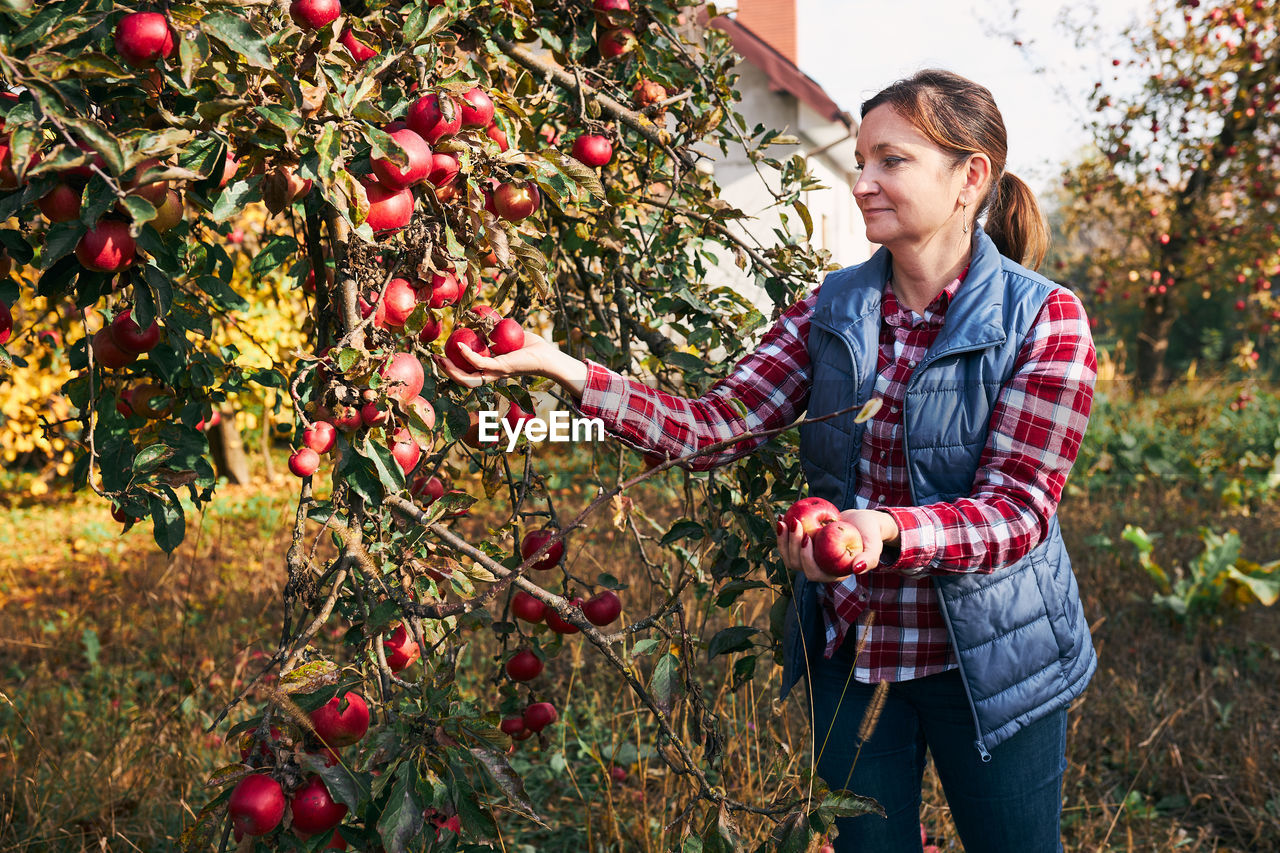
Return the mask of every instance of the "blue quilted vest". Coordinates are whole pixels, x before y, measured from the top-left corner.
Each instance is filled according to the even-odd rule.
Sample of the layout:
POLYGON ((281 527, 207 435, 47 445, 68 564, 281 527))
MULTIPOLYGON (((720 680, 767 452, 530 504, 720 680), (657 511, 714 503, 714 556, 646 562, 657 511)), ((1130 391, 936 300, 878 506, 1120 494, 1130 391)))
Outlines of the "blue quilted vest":
MULTIPOLYGON (((932 575, 974 715, 977 749, 985 762, 990 750, 1026 725, 1066 705, 1083 691, 1098 664, 1076 584, 1055 514, 1042 541, 1021 560, 990 573, 932 575)), ((1000 255, 991 239, 976 227, 970 271, 948 306, 944 326, 909 380, 902 423, 914 505, 954 500, 969 495, 986 440, 990 416, 1001 387, 1013 373, 1017 354, 1045 300, 1058 285, 1000 255)), ((865 263, 833 272, 823 281, 807 339, 813 373, 807 416, 815 417, 866 403, 874 389, 881 314, 881 292, 889 272, 890 254, 883 248, 865 263)), ((852 413, 800 427, 800 456, 812 495, 824 497, 843 509, 854 508, 862 430, 852 413)), ((793 605, 789 608, 783 646, 783 699, 806 670, 806 655, 822 654, 825 641, 816 585, 796 572, 793 605)))

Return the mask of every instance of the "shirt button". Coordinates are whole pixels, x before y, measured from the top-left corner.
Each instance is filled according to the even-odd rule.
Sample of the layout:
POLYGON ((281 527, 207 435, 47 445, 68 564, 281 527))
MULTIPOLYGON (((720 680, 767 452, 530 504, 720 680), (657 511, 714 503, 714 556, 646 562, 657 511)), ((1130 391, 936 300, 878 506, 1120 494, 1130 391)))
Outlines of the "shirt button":
POLYGON ((891 413, 896 414, 899 412, 899 407, 895 406, 894 406, 892 407, 891 408, 891 413))
POLYGON ((887 454, 887 452, 882 450, 879 453, 880 458, 885 458, 887 454))
POLYGON ((908 366, 909 368, 913 368, 915 367, 917 363, 913 360, 909 360, 908 362, 908 366))
POLYGON ((882 494, 878 496, 877 501, 882 504, 884 503, 886 499, 886 495, 882 494))

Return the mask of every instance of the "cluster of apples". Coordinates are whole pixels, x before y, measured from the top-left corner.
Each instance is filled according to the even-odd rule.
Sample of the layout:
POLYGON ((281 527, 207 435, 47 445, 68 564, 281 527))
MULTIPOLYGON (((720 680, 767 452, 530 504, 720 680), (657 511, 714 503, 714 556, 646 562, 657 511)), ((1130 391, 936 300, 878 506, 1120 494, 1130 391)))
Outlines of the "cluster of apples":
POLYGON ((630 0, 593 0, 592 6, 597 22, 597 47, 602 57, 609 59, 614 59, 633 51, 637 44, 637 37, 633 29, 625 24, 632 16, 630 0))
MULTIPOLYGON (((334 800, 322 778, 315 774, 308 775, 301 785, 287 795, 278 780, 263 770, 243 777, 232 791, 227 805, 237 841, 246 835, 262 837, 281 825, 287 805, 291 813, 291 829, 303 839, 333 830, 347 814, 348 806, 334 800)), ((333 766, 340 760, 335 750, 358 743, 369 730, 371 716, 367 703, 361 694, 349 690, 341 697, 336 697, 309 714, 317 745, 310 751, 322 756, 326 765, 333 766)), ((273 744, 280 741, 283 734, 273 726, 270 733, 271 743, 249 741, 241 746, 242 761, 253 762, 260 756, 269 760, 273 755, 273 744)), ((346 849, 346 843, 336 836, 326 849, 346 849)))
POLYGON ((810 497, 796 501, 784 515, 783 523, 788 530, 793 531, 798 527, 812 543, 813 557, 819 568, 831 576, 846 576, 853 573, 855 557, 863 551, 863 542, 859 531, 854 525, 840 518, 840 512, 834 504, 820 497, 810 497))

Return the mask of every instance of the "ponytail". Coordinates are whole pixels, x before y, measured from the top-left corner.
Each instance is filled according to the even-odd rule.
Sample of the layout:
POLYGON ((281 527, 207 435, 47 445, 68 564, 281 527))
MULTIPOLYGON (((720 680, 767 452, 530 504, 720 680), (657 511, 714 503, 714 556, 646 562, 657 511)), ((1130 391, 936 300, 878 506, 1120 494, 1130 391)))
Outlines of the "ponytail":
POLYGON ((1002 254, 1032 269, 1038 269, 1045 257, 1049 244, 1048 223, 1031 189, 1020 179, 1006 170, 987 197, 987 217, 983 228, 1002 254))

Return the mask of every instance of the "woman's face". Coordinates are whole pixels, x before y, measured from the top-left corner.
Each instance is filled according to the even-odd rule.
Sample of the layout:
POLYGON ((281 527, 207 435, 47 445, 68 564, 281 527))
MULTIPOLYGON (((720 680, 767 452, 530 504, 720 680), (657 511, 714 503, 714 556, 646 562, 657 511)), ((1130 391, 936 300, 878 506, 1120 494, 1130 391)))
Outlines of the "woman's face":
POLYGON ((863 213, 868 241, 886 246, 892 251, 923 248, 941 239, 952 241, 962 238, 962 197, 969 203, 969 217, 974 214, 973 203, 965 193, 967 169, 953 167, 951 159, 889 105, 881 105, 872 109, 864 118, 859 130, 855 155, 862 170, 854 187, 855 201, 863 213))

